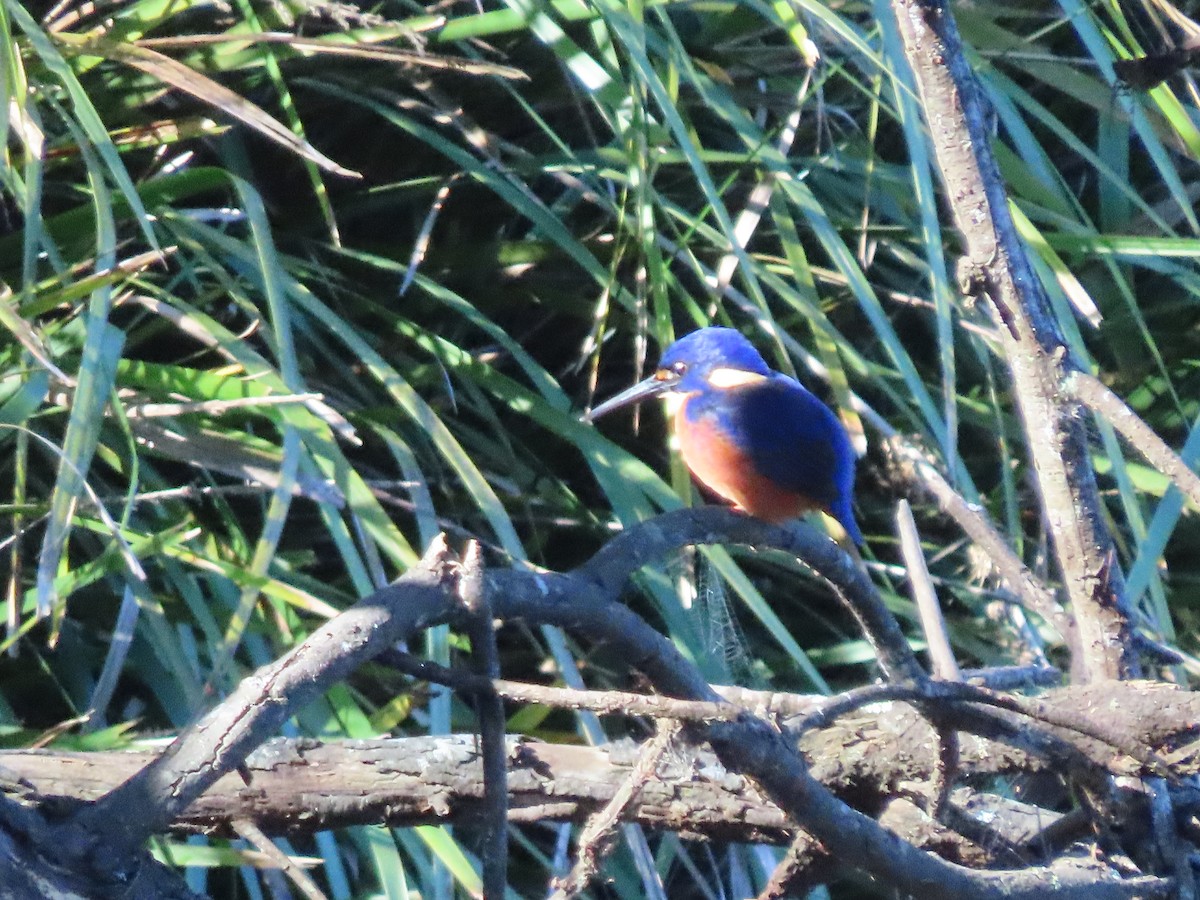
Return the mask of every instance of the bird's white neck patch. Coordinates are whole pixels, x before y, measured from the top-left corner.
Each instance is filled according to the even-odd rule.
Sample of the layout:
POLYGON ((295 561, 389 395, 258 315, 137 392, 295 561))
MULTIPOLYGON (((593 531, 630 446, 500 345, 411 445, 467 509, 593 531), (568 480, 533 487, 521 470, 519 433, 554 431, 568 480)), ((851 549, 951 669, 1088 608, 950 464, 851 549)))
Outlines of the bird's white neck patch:
POLYGON ((693 395, 684 393, 672 392, 663 395, 666 413, 669 417, 674 418, 682 407, 687 399, 693 395))
POLYGON ((757 373, 733 368, 721 367, 711 371, 707 377, 707 382, 711 387, 719 389, 729 389, 766 380, 767 376, 757 373))

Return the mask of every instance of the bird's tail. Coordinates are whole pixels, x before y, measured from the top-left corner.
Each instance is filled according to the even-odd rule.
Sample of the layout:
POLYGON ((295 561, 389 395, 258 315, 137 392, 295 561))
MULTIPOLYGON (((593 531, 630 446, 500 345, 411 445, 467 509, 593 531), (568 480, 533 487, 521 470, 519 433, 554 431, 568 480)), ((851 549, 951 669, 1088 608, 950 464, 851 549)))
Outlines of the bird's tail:
MULTIPOLYGON (((827 512, 837 522, 845 536, 845 540, 857 546, 863 545, 864 539, 855 519, 848 497, 839 497, 827 512)), ((843 539, 836 534, 834 539, 843 544, 843 539)))

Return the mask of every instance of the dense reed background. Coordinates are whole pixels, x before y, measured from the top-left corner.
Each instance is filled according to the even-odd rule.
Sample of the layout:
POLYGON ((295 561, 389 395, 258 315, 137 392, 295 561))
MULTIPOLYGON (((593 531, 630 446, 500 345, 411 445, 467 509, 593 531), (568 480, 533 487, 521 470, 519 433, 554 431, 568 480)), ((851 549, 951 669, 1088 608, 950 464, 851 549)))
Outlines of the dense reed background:
MULTIPOLYGON (((856 503, 877 581, 904 622, 913 618, 895 547, 892 507, 909 490, 881 449, 879 421, 853 411, 852 394, 929 451, 968 499, 985 507, 1032 569, 1046 569, 1046 534, 1027 480, 1027 454, 985 315, 962 300, 921 120, 886 3, 640 1, 455 4, 117 0, 98 5, 0 2, 0 126, 5 136, 0 192, 0 538, 10 625, 0 666, 0 734, 7 746, 122 747, 178 730, 250 671, 282 654, 331 614, 406 569, 438 532, 483 540, 492 563, 566 568, 584 559, 620 526, 699 498, 667 441, 659 409, 584 426, 578 412, 643 376, 672 338, 709 322, 733 325, 839 410, 864 447, 856 503)), ((1189 460, 1200 456, 1200 256, 1198 100, 1186 70, 1149 90, 1122 88, 1113 62, 1160 49, 1187 32, 1157 3, 957 3, 954 10, 995 116, 996 146, 1018 221, 1074 351, 1189 460)), ((712 551, 645 572, 628 599, 720 682, 823 692, 872 679, 871 652, 823 587, 781 555, 712 551)), ((1112 529, 1148 636, 1193 652, 1200 534, 1177 492, 1096 420, 1093 447, 1112 529)), ((320 860, 314 876, 331 897, 469 896, 479 888, 470 830, 372 828, 322 835, 291 850, 320 860)), ((922 496, 911 496, 960 658, 979 666, 1062 656, 1053 636, 1008 614, 987 564, 922 496)), ((779 849, 709 847, 627 832, 595 896, 740 897, 760 887, 779 849)), ((373 666, 295 718, 293 733, 331 738, 470 730, 472 711, 446 694, 373 666)), ((551 683, 627 686, 626 662, 558 633, 510 627, 500 634, 506 675, 551 683)), ((214 897, 268 897, 267 881, 230 841, 162 841, 160 850, 214 897)), ((560 825, 513 829, 514 891, 534 896, 564 862, 560 825)), ((511 730, 561 741, 619 737, 629 727, 535 707, 512 710, 511 730)), ((436 628, 420 651, 449 663, 463 638, 436 628)))

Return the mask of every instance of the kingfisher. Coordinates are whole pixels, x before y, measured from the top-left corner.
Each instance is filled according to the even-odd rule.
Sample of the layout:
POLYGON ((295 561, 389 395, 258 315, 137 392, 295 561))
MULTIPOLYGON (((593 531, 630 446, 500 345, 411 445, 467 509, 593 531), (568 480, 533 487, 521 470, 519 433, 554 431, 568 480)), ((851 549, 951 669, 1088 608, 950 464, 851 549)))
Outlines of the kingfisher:
POLYGON ((864 541, 852 511, 855 454, 846 431, 834 413, 795 379, 771 369, 754 347, 738 330, 713 326, 690 333, 666 348, 653 375, 591 410, 584 418, 590 422, 622 407, 656 396, 666 397, 685 464, 697 481, 738 509, 770 522, 780 523, 815 509, 833 516, 856 546, 864 541))

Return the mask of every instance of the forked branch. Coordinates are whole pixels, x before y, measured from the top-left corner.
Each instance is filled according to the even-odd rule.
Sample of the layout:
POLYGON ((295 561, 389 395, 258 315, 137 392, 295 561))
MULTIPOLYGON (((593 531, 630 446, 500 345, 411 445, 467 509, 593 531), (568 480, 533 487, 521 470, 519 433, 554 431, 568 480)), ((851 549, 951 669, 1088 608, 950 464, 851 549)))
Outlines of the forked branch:
POLYGON ((966 288, 985 302, 993 317, 996 338, 1008 366, 1040 498, 1075 624, 1072 642, 1074 672, 1078 679, 1091 681, 1138 676, 1139 668, 1120 570, 1108 563, 1113 545, 1102 520, 1100 500, 1089 458, 1086 431, 1072 404, 1063 402, 1059 389, 1068 348, 1043 289, 1030 264, 1007 207, 1007 192, 991 150, 986 101, 965 54, 949 5, 945 0, 893 0, 892 5, 905 51, 917 85, 952 219, 963 240, 966 288))

